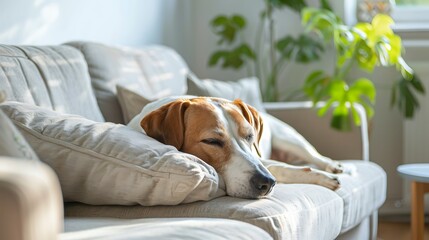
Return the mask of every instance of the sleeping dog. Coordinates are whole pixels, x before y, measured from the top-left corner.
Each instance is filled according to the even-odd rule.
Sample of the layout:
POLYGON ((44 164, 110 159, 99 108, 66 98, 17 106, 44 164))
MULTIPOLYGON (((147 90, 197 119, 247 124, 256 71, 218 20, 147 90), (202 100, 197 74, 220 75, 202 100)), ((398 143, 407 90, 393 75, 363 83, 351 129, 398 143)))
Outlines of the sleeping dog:
MULTIPOLYGON (((128 126, 138 131, 144 132, 149 136, 161 142, 175 147, 180 151, 194 155, 198 157, 213 167, 225 181, 226 193, 231 196, 243 198, 259 198, 269 194, 277 181, 284 183, 307 183, 318 184, 333 190, 339 187, 338 179, 333 173, 338 173, 342 171, 340 164, 322 156, 301 136, 292 140, 302 153, 304 160, 321 168, 323 171, 307 167, 299 167, 281 163, 281 167, 267 169, 263 163, 270 162, 270 160, 261 159, 261 140, 264 134, 269 131, 268 125, 264 123, 260 114, 252 107, 239 100, 230 101, 225 99, 207 97, 182 96, 178 97, 169 97, 151 103, 144 107, 141 113, 132 119, 128 126)), ((284 151, 291 150, 285 146, 284 151)), ((280 145, 280 155, 282 150, 280 145)))

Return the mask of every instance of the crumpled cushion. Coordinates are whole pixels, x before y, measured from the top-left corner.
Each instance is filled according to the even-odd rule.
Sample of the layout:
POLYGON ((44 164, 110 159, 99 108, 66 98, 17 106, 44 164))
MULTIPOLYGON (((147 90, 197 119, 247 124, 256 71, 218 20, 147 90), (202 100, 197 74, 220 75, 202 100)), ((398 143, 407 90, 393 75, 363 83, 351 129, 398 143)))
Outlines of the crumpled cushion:
POLYGON ((58 175, 65 200, 97 205, 102 204, 116 204, 127 205, 138 204, 147 206, 154 205, 172 205, 210 199, 226 193, 219 186, 219 178, 213 168, 194 156, 179 152, 174 148, 160 143, 123 125, 110 123, 98 123, 79 116, 62 114, 32 105, 15 102, 7 102, 0 105, 0 109, 4 111, 19 129, 38 155, 40 159, 52 167, 58 175))

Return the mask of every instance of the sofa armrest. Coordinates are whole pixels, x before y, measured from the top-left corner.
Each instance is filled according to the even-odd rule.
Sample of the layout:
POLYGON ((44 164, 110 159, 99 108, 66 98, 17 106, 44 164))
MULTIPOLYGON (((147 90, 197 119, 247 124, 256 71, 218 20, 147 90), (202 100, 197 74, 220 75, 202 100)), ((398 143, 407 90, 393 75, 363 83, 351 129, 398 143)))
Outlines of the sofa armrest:
MULTIPOLYGON (((319 117, 311 102, 282 102, 264 103, 264 107, 269 114, 279 119, 293 127, 301 134, 316 148, 318 152, 325 156, 338 160, 345 159, 361 159, 369 162, 369 153, 368 124, 366 114, 364 108, 360 105, 354 105, 357 111, 361 120, 361 126, 353 126, 351 131, 347 132, 341 132, 331 128, 330 121, 332 115, 331 111, 323 117, 319 117)), ((315 107, 319 108, 325 104, 321 103, 315 107)))
POLYGON ((63 212, 61 192, 56 176, 50 168, 40 162, 28 161, 24 159, 11 158, 7 157, 0 157, 0 239, 22 240, 53 239, 58 239, 58 234, 62 231, 63 221, 63 212))

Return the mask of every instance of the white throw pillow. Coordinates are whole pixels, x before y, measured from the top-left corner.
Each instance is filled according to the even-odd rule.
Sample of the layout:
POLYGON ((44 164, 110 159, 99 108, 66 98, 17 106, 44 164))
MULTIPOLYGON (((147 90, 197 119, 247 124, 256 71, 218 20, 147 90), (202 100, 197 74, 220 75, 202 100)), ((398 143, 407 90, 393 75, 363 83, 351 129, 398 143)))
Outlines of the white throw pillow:
POLYGON ((128 205, 139 204, 147 206, 154 205, 171 205, 209 199, 226 194, 219 187, 219 178, 213 168, 194 156, 179 152, 173 147, 162 144, 145 135, 120 124, 94 122, 79 116, 62 114, 35 106, 16 102, 8 102, 0 105, 0 109, 5 112, 23 134, 40 158, 55 170, 59 178, 65 201, 77 201, 93 205, 108 204, 115 204, 128 205))
POLYGON ((204 96, 217 97, 224 98, 230 100, 234 100, 238 98, 244 102, 254 107, 261 112, 265 112, 262 101, 259 84, 259 80, 255 77, 245 78, 235 81, 223 81, 210 79, 206 79, 200 80, 196 75, 191 72, 187 73, 187 83, 188 87, 187 94, 197 96, 204 96))

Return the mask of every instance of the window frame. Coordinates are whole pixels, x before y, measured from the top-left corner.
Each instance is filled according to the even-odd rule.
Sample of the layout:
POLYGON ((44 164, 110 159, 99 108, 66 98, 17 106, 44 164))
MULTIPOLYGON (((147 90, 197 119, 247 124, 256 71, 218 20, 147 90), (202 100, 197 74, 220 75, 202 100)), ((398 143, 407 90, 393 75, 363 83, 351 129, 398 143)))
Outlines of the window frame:
POLYGON ((401 5, 394 5, 392 10, 391 15, 395 23, 394 29, 405 31, 414 31, 412 30, 421 31, 429 31, 429 5, 423 6, 401 5))

